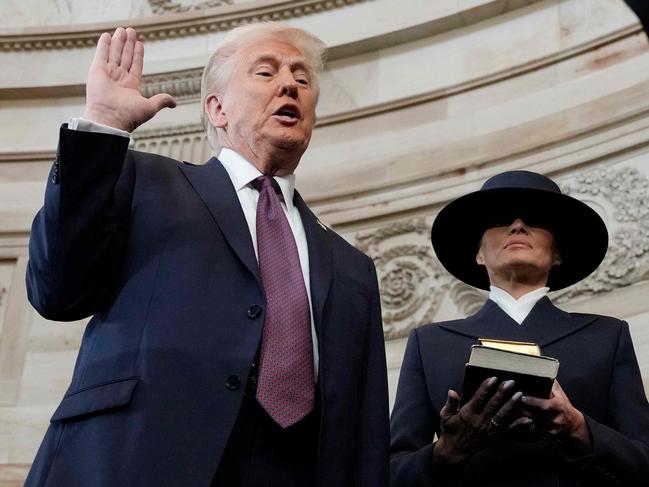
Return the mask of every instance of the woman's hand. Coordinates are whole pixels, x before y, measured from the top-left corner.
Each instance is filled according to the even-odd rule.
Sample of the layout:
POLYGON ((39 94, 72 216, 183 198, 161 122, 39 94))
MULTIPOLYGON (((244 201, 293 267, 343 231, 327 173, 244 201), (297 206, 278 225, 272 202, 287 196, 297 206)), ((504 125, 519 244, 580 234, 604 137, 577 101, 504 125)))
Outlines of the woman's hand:
POLYGON ((560 440, 568 443, 573 447, 587 450, 591 449, 591 441, 585 419, 582 413, 573 406, 556 379, 552 387, 550 399, 543 399, 530 396, 523 396, 521 401, 524 406, 524 414, 532 419, 542 431, 560 440))
POLYGON ((514 413, 522 395, 521 391, 512 394, 514 387, 514 381, 506 381, 497 386, 497 379, 493 377, 484 381, 477 390, 474 395, 464 406, 460 407, 460 398, 457 392, 449 389, 447 401, 440 412, 441 426, 441 436, 434 446, 433 455, 433 462, 440 465, 461 463, 474 455, 485 447, 494 436, 504 433, 512 422, 519 418, 514 413))

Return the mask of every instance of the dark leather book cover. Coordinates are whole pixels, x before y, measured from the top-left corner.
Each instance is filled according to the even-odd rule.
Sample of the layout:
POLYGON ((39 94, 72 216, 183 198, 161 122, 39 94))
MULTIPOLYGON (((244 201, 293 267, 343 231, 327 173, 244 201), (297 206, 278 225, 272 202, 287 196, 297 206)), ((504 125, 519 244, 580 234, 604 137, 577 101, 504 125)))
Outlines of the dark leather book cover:
POLYGON ((514 380, 516 385, 510 390, 511 394, 521 390, 525 396, 526 395, 543 398, 549 398, 554 379, 552 378, 482 367, 466 364, 464 379, 461 395, 461 404, 463 405, 471 399, 475 392, 484 380, 493 376, 497 377, 499 383, 508 380, 514 380))

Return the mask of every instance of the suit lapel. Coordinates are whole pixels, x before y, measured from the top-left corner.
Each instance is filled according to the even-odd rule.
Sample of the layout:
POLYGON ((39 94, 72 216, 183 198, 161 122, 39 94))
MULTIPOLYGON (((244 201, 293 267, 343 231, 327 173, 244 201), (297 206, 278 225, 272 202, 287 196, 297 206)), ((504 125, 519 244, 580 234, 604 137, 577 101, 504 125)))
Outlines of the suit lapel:
POLYGON ((542 348, 571 335, 596 320, 596 316, 581 314, 570 314, 558 308, 551 303, 550 299, 547 296, 539 300, 521 326, 526 332, 530 339, 538 344, 542 348))
POLYGON ((204 166, 184 164, 179 167, 206 206, 231 248, 254 276, 263 289, 258 264, 255 254, 252 241, 245 217, 235 190, 225 169, 219 161, 213 157, 204 166))
POLYGON ((465 319, 439 324, 443 329, 475 339, 482 338, 487 338, 535 342, 542 348, 576 332, 595 321, 596 317, 591 315, 572 315, 559 309, 552 304, 547 296, 538 301, 526 319, 519 325, 512 319, 493 301, 488 300, 478 313, 465 319))
POLYGON ((527 341, 526 336, 519 325, 508 315, 493 301, 488 299, 480 310, 475 314, 463 320, 458 320, 440 324, 439 326, 445 329, 474 339, 483 338, 504 339, 522 341, 527 341))
POLYGON ((315 326, 319 336, 321 336, 323 310, 328 294, 332 276, 332 257, 331 242, 328 230, 321 225, 318 220, 305 203, 297 191, 294 193, 294 203, 299 211, 305 232, 308 247, 310 287, 315 326))

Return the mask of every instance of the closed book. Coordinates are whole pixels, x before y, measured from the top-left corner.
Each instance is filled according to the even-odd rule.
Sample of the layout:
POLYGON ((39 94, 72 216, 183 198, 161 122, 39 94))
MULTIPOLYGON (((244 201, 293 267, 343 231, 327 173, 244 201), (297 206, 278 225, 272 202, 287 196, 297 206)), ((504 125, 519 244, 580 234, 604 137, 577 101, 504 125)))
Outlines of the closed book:
POLYGON ((521 391, 525 395, 543 398, 549 398, 552 385, 558 373, 559 361, 555 358, 544 356, 538 356, 479 345, 472 345, 469 360, 466 365, 461 397, 461 403, 464 404, 469 401, 484 380, 490 377, 497 377, 498 381, 515 380, 515 385, 511 392, 521 391))
POLYGON ((484 338, 480 338, 478 341, 480 345, 506 350, 508 350, 525 354, 540 356, 541 352, 539 345, 532 342, 526 342, 484 338))

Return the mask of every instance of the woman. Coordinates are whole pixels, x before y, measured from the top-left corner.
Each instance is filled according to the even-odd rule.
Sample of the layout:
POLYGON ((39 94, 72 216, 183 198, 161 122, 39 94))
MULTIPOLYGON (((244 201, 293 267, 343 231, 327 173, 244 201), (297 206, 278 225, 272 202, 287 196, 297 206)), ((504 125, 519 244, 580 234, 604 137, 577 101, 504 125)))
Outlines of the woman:
POLYGON ((567 313, 555 307, 546 296, 548 291, 561 289, 582 280, 598 267, 607 251, 608 237, 604 222, 588 205, 562 193, 557 185, 547 177, 526 171, 511 171, 491 177, 480 190, 451 202, 438 215, 432 229, 432 243, 440 261, 450 273, 467 284, 490 291, 489 299, 478 313, 465 319, 423 326, 410 332, 391 421, 391 482, 394 487, 442 485, 475 486, 512 486, 649 485, 649 409, 627 324, 612 317, 567 313), (459 393, 470 348, 480 338, 503 339, 538 343, 543 354, 557 358, 561 365, 549 399, 525 396, 512 381, 500 382, 496 376, 486 379, 471 398, 461 398, 459 393))

